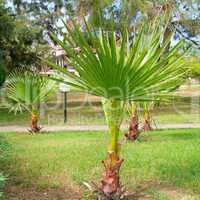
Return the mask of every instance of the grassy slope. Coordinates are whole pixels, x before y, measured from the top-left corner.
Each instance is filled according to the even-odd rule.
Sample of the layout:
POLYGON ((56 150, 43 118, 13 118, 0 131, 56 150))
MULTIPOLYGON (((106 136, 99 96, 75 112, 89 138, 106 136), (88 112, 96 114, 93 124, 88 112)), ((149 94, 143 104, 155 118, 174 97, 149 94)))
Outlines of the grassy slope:
MULTIPOLYGON (((103 169, 99 162, 106 157, 107 134, 98 132, 94 133, 64 133, 37 135, 33 136, 23 134, 7 133, 1 133, 0 136, 0 166, 6 173, 15 178, 15 184, 22 184, 26 186, 36 185, 40 189, 51 186, 57 186, 61 187, 69 184, 80 185, 84 181, 99 180, 103 169)), ((166 186, 174 186, 181 188, 200 194, 200 129, 193 130, 179 130, 157 131, 147 134, 141 138, 141 142, 131 143, 125 144, 122 149, 121 157, 125 158, 121 173, 122 175, 122 182, 130 188, 134 188, 139 185, 147 184, 147 187, 154 188, 159 182, 166 186)))

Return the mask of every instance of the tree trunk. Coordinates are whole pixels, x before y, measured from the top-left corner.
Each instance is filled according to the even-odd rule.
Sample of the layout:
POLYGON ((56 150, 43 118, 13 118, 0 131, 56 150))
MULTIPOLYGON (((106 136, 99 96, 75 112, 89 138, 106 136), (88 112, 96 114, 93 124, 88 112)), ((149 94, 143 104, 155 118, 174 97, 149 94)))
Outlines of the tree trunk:
POLYGON ((144 131, 151 131, 152 129, 151 125, 151 121, 150 114, 147 112, 145 112, 144 117, 144 126, 143 127, 144 131))
POLYGON ((122 120, 123 112, 124 108, 123 104, 119 101, 115 100, 107 100, 107 99, 103 101, 103 105, 104 111, 108 125, 110 138, 110 144, 108 152, 108 157, 107 161, 102 161, 103 164, 105 168, 105 170, 102 177, 101 184, 101 190, 104 196, 104 200, 106 196, 108 200, 109 199, 118 198, 122 195, 122 191, 120 181, 119 173, 121 165, 124 159, 120 159, 119 156, 120 145, 118 142, 118 138, 120 127, 122 120))
POLYGON ((38 125, 38 116, 36 111, 32 111, 31 116, 31 128, 30 132, 34 133, 38 133, 40 130, 41 129, 38 125))
POLYGON ((131 141, 135 141, 138 138, 139 134, 139 124, 138 120, 137 109, 135 105, 132 105, 132 113, 131 111, 132 115, 131 118, 128 132, 125 135, 126 139, 131 141))
MULTIPOLYGON (((164 44, 170 35, 172 31, 171 32, 170 25, 168 25, 164 33, 163 44, 164 44)), ((165 49, 163 55, 164 56, 169 52, 171 44, 171 40, 165 49)))

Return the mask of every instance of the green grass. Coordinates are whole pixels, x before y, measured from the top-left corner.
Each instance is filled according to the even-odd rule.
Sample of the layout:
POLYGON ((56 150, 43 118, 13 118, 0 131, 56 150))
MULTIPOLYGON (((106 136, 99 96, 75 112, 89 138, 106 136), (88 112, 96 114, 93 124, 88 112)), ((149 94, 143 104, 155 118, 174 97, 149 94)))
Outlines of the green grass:
POLYGON ((154 113, 153 118, 157 125, 158 124, 173 124, 196 123, 200 123, 200 113, 182 113, 177 114, 179 113, 175 114, 170 113, 172 114, 166 113, 167 114, 163 113, 157 113, 159 114, 155 114, 154 113))
MULTIPOLYGON (((83 107, 82 109, 78 110, 69 109, 68 114, 68 120, 67 124, 72 125, 104 125, 106 124, 104 116, 99 107, 95 108, 87 107, 89 109, 87 109, 83 107)), ((191 113, 190 110, 186 109, 188 110, 179 110, 180 113, 174 112, 171 110, 162 111, 160 110, 157 111, 152 114, 154 120, 156 124, 165 124, 188 123, 199 123, 200 121, 200 110, 196 109, 196 113, 194 112, 191 113)), ((29 126, 30 122, 30 117, 27 112, 21 113, 19 113, 15 115, 7 110, 8 109, 0 109, 0 126, 16 125, 29 126)), ((63 125, 63 110, 59 109, 57 110, 52 110, 46 111, 44 115, 42 114, 41 114, 39 123, 42 125, 63 125)), ((129 119, 128 115, 124 121, 124 122, 128 124, 129 119)), ((141 120, 142 123, 143 120, 143 116, 140 116, 141 120)))
MULTIPOLYGON (((50 187, 62 187, 68 185, 76 185, 81 186, 83 181, 89 182, 93 180, 99 182, 104 167, 99 162, 106 157, 106 149, 108 138, 107 134, 99 132, 90 132, 82 133, 76 132, 64 133, 62 132, 54 134, 43 134, 31 136, 26 134, 4 133, 0 133, 0 166, 3 171, 11 177, 15 177, 15 182, 12 184, 21 184, 26 187, 34 185, 39 189, 50 187)), ((140 185, 147 185, 147 188, 157 192, 149 192, 157 199, 169 199, 164 195, 156 190, 157 186, 179 188, 193 194, 200 194, 200 129, 192 129, 190 130, 178 130, 156 131, 148 133, 141 137, 141 142, 129 143, 124 144, 121 153, 121 157, 126 158, 121 170, 122 181, 129 189, 134 190, 140 185)))
POLYGON ((27 121, 30 118, 27 113, 19 113, 15 115, 15 114, 11 112, 10 113, 8 109, 2 109, 1 107, 0 112, 0 126, 7 125, 21 125, 25 124, 26 125, 28 124, 27 121))

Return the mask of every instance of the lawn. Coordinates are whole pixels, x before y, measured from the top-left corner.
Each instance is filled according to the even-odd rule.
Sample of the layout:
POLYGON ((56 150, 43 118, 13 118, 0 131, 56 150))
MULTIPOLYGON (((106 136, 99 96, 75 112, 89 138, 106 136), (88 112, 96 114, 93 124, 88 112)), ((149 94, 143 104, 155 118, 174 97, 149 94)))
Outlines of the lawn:
MULTIPOLYGON (((195 107, 195 111, 191 111, 189 107, 185 108, 180 108, 175 110, 171 107, 164 107, 163 109, 159 109, 155 110, 152 114, 153 119, 155 124, 165 124, 198 123, 200 122, 200 112, 199 107, 195 107)), ((67 125, 104 125, 106 124, 104 116, 101 107, 84 107, 79 110, 71 107, 68 110, 68 118, 67 125)), ((25 112, 21 113, 14 114, 6 109, 0 108, 0 126, 16 125, 25 126, 29 126, 30 122, 30 118, 29 114, 25 112)), ((63 125, 63 111, 64 110, 60 109, 45 111, 45 113, 41 112, 40 119, 40 125, 63 125)), ((124 124, 129 122, 129 116, 125 116, 124 124)), ((143 120, 142 112, 140 113, 141 123, 143 120)))
MULTIPOLYGON (((33 195, 33 190, 36 192, 35 197, 42 191, 47 191, 48 195, 57 195, 59 200, 69 199, 73 200, 80 199, 89 199, 86 188, 82 186, 84 181, 88 182, 92 181, 99 182, 103 168, 100 161, 106 157, 106 149, 108 137, 107 133, 97 132, 88 132, 84 133, 76 132, 70 132, 66 133, 60 132, 56 133, 42 134, 33 136, 24 134, 8 133, 0 133, 0 167, 9 177, 8 185, 6 189, 8 200, 12 199, 12 193, 16 194, 14 200, 22 200, 21 195, 28 191, 33 195), (70 193, 73 197, 63 198, 59 194, 61 193, 66 195, 70 193), (63 192, 68 188, 68 193, 63 192)), ((123 144, 121 155, 125 160, 121 172, 123 184, 129 189, 133 191, 144 189, 141 193, 153 200, 179 200, 184 197, 187 200, 198 200, 200 193, 200 129, 192 129, 188 130, 176 130, 156 131, 142 135, 139 142, 123 144)), ((52 196, 48 196, 50 200, 57 199, 52 196)), ((38 196, 38 200, 43 200, 44 198, 38 196)))

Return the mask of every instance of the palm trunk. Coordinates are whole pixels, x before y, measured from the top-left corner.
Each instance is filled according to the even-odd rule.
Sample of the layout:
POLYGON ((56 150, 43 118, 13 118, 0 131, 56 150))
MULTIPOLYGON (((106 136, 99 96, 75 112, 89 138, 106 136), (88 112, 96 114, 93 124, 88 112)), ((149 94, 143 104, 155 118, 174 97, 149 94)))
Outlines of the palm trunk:
POLYGON ((131 141, 135 141, 138 138, 139 134, 139 125, 138 118, 137 109, 136 105, 132 104, 131 107, 131 114, 132 114, 131 118, 128 132, 125 135, 126 139, 131 141))
POLYGON ((149 112, 146 111, 144 115, 144 126, 143 127, 144 131, 151 131, 152 129, 151 124, 151 120, 149 112))
POLYGON ((40 130, 41 129, 38 125, 38 116, 37 111, 33 110, 31 113, 31 130, 29 130, 33 133, 38 133, 40 130))
POLYGON ((119 156, 120 144, 118 143, 118 139, 120 127, 122 120, 123 112, 124 108, 123 104, 119 101, 115 100, 107 100, 107 99, 103 101, 103 107, 106 118, 108 124, 110 139, 110 145, 108 151, 108 160, 106 161, 102 161, 103 164, 105 168, 101 182, 101 189, 103 193, 106 197, 111 198, 111 199, 117 196, 120 196, 122 192, 120 182, 119 173, 121 165, 124 159, 120 159, 119 156))

